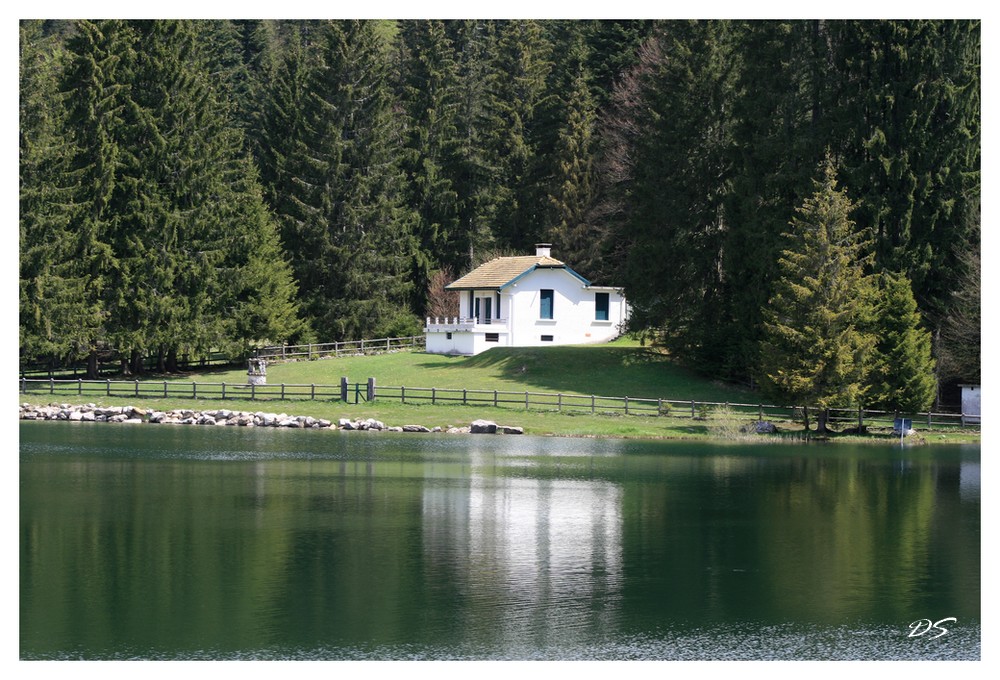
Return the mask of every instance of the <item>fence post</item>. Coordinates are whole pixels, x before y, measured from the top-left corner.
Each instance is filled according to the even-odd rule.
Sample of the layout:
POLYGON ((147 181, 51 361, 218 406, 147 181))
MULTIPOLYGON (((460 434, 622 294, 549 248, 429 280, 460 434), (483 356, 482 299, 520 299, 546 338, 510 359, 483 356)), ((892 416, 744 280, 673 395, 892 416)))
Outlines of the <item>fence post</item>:
POLYGON ((628 396, 625 396, 624 401, 624 406, 625 414, 629 416, 629 400, 628 396))
POLYGON ((495 409, 498 405, 498 391, 494 389, 494 405, 495 409))
POLYGON ((525 407, 527 411, 529 408, 529 394, 526 390, 525 395, 525 407))
POLYGON ((307 359, 310 360, 312 359, 312 343, 307 344, 307 359))
POLYGON ((137 398, 139 394, 139 381, 137 378, 134 382, 134 394, 137 398))
POLYGON ((164 380, 163 383, 163 397, 167 399, 168 393, 168 385, 166 380, 164 380))
POLYGON ((467 391, 464 387, 463 390, 463 399, 462 401, 463 405, 467 405, 467 391))
POLYGON ((762 403, 759 403, 758 408, 758 418, 761 422, 762 421, 764 420, 762 403))
POLYGON ((432 393, 432 405, 436 404, 436 388, 432 387, 431 389, 432 393))
POLYGON ((400 389, 401 403, 405 405, 405 386, 401 386, 400 389))
POLYGON ((192 381, 192 398, 197 398, 197 383, 196 381, 192 381))
POLYGON ((222 381, 222 397, 221 395, 222 400, 226 400, 226 383, 222 381))
POLYGON ((388 352, 391 348, 391 340, 392 339, 388 338, 386 340, 386 349, 388 352))
POLYGON ((311 384, 311 400, 315 400, 315 384, 311 384))
POLYGON ((859 404, 858 411, 858 433, 860 434, 862 431, 864 426, 863 423, 863 406, 859 404))
POLYGON ((591 411, 593 415, 595 412, 595 395, 591 395, 591 411))
POLYGON ((110 397, 111 391, 111 383, 110 379, 106 379, 106 395, 110 397))
POLYGON ((929 410, 927 414, 927 427, 929 431, 932 427, 932 422, 931 411, 929 410))
POLYGON ((255 383, 251 383, 251 400, 255 400, 255 391, 256 385, 255 383))
POLYGON ((557 396, 557 411, 561 412, 562 404, 562 393, 558 393, 557 396))
POLYGON ((376 397, 376 385, 374 377, 369 377, 367 381, 367 402, 373 402, 376 397))
POLYGON ((281 394, 280 399, 283 400, 285 399, 285 384, 281 382, 281 394))
POLYGON ((22 376, 20 381, 21 383, 21 393, 26 393, 26 379, 22 376))
POLYGON ((54 379, 50 377, 49 379, 50 383, 50 395, 55 393, 54 392, 54 379))
POLYGON ((696 416, 696 411, 695 402, 693 399, 691 402, 691 416, 693 420, 696 416))
POLYGON ((78 377, 78 395, 82 395, 82 379, 79 379, 78 377))
POLYGON ((363 338, 360 342, 360 354, 364 355, 365 349, 364 344, 364 340, 363 338))
POLYGON ((348 379, 346 376, 342 376, 340 385, 341 389, 341 401, 347 404, 348 400, 348 379))

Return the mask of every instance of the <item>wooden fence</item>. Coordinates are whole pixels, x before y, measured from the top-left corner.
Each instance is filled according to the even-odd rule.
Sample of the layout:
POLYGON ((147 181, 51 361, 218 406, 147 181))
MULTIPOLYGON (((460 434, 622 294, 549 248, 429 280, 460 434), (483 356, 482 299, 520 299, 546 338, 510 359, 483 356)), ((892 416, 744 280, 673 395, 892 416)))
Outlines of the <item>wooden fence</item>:
POLYGON ((395 351, 409 351, 424 347, 426 340, 424 335, 406 337, 348 341, 299 345, 286 345, 265 347, 257 350, 255 356, 270 360, 313 359, 323 357, 355 356, 395 351))
MULTIPOLYGON (((284 384, 250 385, 243 383, 172 381, 57 380, 20 378, 20 394, 68 398, 176 398, 267 401, 280 400, 323 400, 355 403, 378 400, 397 401, 404 404, 465 405, 610 415, 666 417, 699 420, 711 418, 722 410, 741 420, 801 421, 801 407, 651 398, 622 397, 519 391, 393 386, 376 386, 373 377, 365 383, 351 383, 344 377, 339 385, 305 384, 284 384)), ((931 429, 946 427, 979 426, 979 418, 958 413, 926 413, 908 414, 856 408, 852 409, 831 409, 829 423, 842 427, 863 425, 869 428, 892 428, 896 417, 911 418, 914 428, 931 429)))
MULTIPOLYGON (((425 347, 425 335, 404 337, 372 339, 314 344, 270 346, 256 350, 254 356, 272 361, 375 354, 393 351, 410 351, 425 347)), ((87 370, 85 364, 58 365, 54 364, 30 363, 19 366, 20 376, 26 378, 52 378, 85 375, 87 370)), ((191 370, 244 364, 243 359, 214 351, 192 358, 186 355, 178 360, 178 366, 184 370, 191 370)), ((98 375, 121 375, 121 357, 112 348, 102 351, 98 366, 98 375)), ((157 358, 153 356, 143 357, 143 370, 153 372, 157 367, 157 358)))

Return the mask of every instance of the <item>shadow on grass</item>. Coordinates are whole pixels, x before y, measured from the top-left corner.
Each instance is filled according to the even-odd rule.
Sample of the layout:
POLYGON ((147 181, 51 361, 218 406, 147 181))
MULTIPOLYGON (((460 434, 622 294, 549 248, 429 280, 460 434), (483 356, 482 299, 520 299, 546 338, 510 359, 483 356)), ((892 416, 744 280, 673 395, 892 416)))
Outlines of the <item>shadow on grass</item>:
MULTIPOLYGON (((621 347, 602 345, 518 348, 497 347, 472 357, 455 357, 448 361, 449 368, 465 368, 491 371, 504 380, 522 385, 527 389, 558 393, 594 394, 604 396, 709 401, 746 401, 758 399, 752 392, 737 386, 706 379, 671 362, 667 355, 655 349, 643 347, 621 347)), ((421 362, 419 366, 431 369, 441 369, 440 360, 421 362)))

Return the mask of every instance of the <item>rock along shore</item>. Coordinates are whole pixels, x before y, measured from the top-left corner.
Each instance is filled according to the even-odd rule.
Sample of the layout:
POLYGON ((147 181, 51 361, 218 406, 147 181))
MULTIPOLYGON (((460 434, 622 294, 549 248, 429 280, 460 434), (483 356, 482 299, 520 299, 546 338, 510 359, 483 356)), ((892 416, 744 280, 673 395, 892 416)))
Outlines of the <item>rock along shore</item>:
POLYGON ((121 424, 148 424, 222 426, 373 431, 424 433, 523 434, 523 427, 498 425, 493 421, 477 420, 464 427, 452 427, 445 430, 440 427, 429 428, 419 425, 388 426, 381 421, 375 419, 353 420, 341 417, 336 424, 326 419, 259 411, 254 412, 219 409, 200 410, 180 409, 165 411, 150 410, 132 406, 116 406, 102 407, 94 404, 76 405, 61 403, 53 403, 46 405, 34 405, 26 403, 20 405, 20 420, 45 420, 79 422, 103 422, 121 424))

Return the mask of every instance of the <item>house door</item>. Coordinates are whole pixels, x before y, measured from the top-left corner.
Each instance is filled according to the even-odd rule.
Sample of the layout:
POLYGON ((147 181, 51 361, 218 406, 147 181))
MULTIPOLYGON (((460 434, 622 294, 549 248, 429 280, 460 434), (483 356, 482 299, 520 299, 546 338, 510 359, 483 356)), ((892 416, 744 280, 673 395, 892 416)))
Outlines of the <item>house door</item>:
POLYGON ((492 316, 492 297, 477 297, 475 300, 475 316, 478 324, 490 324, 492 316))

